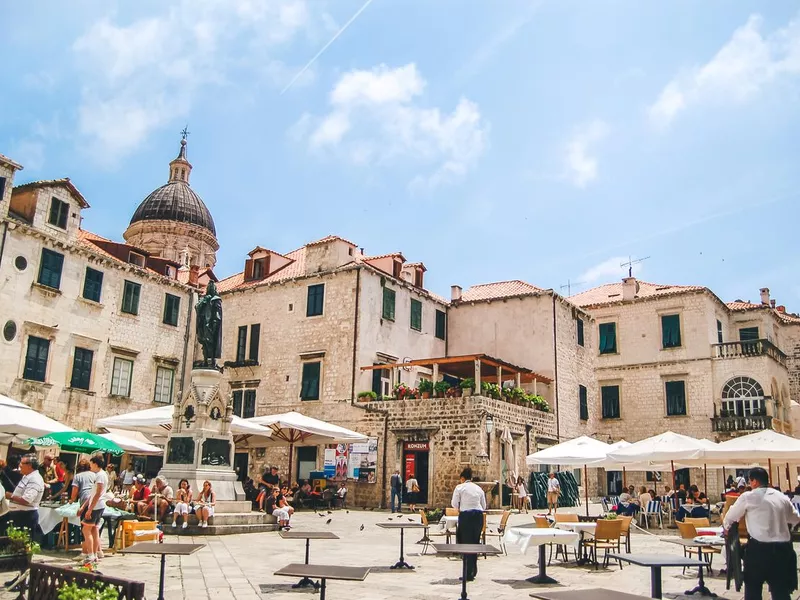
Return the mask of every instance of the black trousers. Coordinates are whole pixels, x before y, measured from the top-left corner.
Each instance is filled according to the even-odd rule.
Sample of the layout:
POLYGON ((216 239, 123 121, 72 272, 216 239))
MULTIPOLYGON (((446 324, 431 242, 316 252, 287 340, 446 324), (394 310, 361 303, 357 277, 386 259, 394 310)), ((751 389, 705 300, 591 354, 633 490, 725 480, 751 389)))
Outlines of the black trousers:
POLYGON ((10 511, 0 518, 0 535, 5 535, 9 524, 12 524, 18 528, 29 528, 32 537, 37 536, 38 524, 39 518, 38 509, 27 511, 10 511))
POLYGON ((762 590, 764 582, 768 584, 770 593, 773 600, 790 600, 791 592, 795 590, 798 584, 797 565, 797 558, 791 542, 777 542, 765 543, 751 538, 748 542, 745 553, 743 578, 745 586, 745 600, 762 600, 762 590))
MULTIPOLYGON (((460 511, 458 518, 458 522, 456 534, 456 542, 463 544, 475 544, 480 543, 483 526, 483 512, 479 510, 473 510, 469 511, 460 511)), ((472 579, 476 577, 477 573, 477 555, 466 555, 467 567, 467 575, 468 579, 472 579)))

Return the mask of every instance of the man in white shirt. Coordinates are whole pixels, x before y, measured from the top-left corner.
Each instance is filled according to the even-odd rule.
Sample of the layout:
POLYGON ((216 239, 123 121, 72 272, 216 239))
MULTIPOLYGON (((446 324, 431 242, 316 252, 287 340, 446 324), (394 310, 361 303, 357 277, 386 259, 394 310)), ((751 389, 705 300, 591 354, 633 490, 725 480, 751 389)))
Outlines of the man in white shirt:
MULTIPOLYGON (((456 537, 456 542, 463 544, 475 544, 480 543, 483 526, 484 512, 486 508, 486 499, 484 491, 472 481, 472 469, 468 467, 462 471, 460 478, 461 482, 454 490, 451 503, 452 507, 459 510, 456 537)), ((477 555, 466 555, 468 581, 473 581, 477 574, 477 555)))
POLYGON ((548 514, 555 513, 557 512, 558 500, 560 493, 560 483, 554 472, 550 472, 547 487, 547 494, 548 514))
POLYGON ((759 467, 751 470, 749 476, 752 491, 743 493, 728 511, 722 523, 726 533, 733 523, 745 518, 748 533, 750 537, 744 559, 745 600, 761 600, 763 583, 768 583, 772 600, 789 600, 791 592, 798 588, 797 558, 791 542, 790 526, 800 523, 800 518, 788 498, 779 491, 769 487, 769 477, 765 469, 759 467))
POLYGON ((104 458, 100 455, 93 455, 90 460, 90 469, 95 475, 94 487, 91 496, 84 503, 79 510, 78 515, 81 519, 82 528, 85 541, 86 555, 77 557, 79 562, 94 563, 102 556, 99 532, 99 524, 102 518, 106 504, 104 495, 108 488, 108 478, 105 468, 104 458))
POLYGON ((13 492, 6 492, 5 496, 9 501, 9 512, 0 519, 0 530, 4 535, 9 524, 26 528, 33 534, 37 528, 39 519, 38 508, 44 492, 45 486, 43 479, 38 470, 39 464, 36 455, 29 454, 22 457, 19 464, 19 469, 22 477, 13 492))

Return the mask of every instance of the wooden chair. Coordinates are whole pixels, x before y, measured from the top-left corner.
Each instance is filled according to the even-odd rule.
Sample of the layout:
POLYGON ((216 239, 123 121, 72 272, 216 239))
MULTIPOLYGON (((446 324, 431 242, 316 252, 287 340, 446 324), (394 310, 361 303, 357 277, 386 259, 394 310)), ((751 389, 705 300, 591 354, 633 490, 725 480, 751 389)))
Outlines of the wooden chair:
POLYGON ((710 527, 710 519, 705 517, 700 518, 696 518, 686 517, 683 522, 687 524, 695 525, 693 526, 698 527, 710 527))
MULTIPOLYGON (((580 522, 579 515, 572 513, 555 513, 555 523, 573 523, 580 522)), ((568 547, 563 544, 557 544, 555 547, 555 556, 557 560, 560 553, 563 556, 565 561, 568 561, 568 547)), ((553 545, 551 545, 550 552, 550 557, 548 560, 548 565, 553 556, 553 545)))
MULTIPOLYGON (((594 537, 583 542, 583 546, 589 548, 595 564, 595 569, 599 568, 599 563, 597 551, 600 549, 605 549, 604 564, 604 569, 608 564, 608 558, 609 550, 614 550, 619 554, 621 551, 621 532, 623 524, 621 518, 615 519, 601 519, 597 521, 597 526, 594 537)), ((622 561, 618 559, 620 569, 622 569, 622 561)))
POLYGON ((423 543, 423 550, 422 555, 426 554, 428 548, 432 541, 431 536, 446 536, 446 531, 440 531, 430 532, 430 526, 425 511, 421 509, 419 511, 421 523, 424 527, 423 531, 424 533, 423 538, 418 543, 423 543))
POLYGON ((631 524, 634 517, 632 516, 619 516, 617 519, 621 521, 622 525, 621 524, 620 538, 624 539, 625 545, 625 549, 627 553, 631 553, 631 540, 630 536, 631 532, 631 524))
POLYGON ((572 513, 555 513, 555 523, 574 523, 579 522, 579 515, 572 513))
POLYGON ((448 508, 445 508, 445 516, 458 516, 459 514, 459 510, 455 508, 450 507, 446 507, 448 508))
POLYGON ((551 524, 546 517, 539 515, 534 515, 534 521, 537 528, 550 528, 551 524))
MULTIPOLYGON (((708 555, 709 561, 706 566, 709 572, 712 573, 711 567, 713 560, 713 554, 721 553, 718 547, 707 546, 705 547, 684 547, 684 556, 697 555, 698 560, 703 560, 704 555, 708 555)), ((679 532, 682 539, 694 539, 698 535, 694 524, 682 522, 677 522, 679 532)), ((686 567, 682 570, 685 574, 686 567)))
MULTIPOLYGON (((486 537, 498 537, 498 543, 503 554, 507 556, 507 551, 503 539, 506 527, 511 514, 511 510, 505 510, 502 514, 501 519, 496 532, 487 531, 484 524, 484 543, 486 543, 486 537)), ((486 523, 486 519, 484 515, 484 523, 486 523)))

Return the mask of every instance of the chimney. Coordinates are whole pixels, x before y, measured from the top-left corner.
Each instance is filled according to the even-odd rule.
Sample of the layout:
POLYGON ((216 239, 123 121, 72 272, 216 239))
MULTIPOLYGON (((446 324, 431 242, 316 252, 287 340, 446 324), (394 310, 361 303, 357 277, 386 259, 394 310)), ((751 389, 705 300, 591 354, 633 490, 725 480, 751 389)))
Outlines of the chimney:
POLYGON ((770 292, 769 288, 760 288, 761 304, 764 305, 770 305, 770 292))
POLYGON ((461 300, 462 294, 462 290, 461 286, 455 285, 451 285, 451 301, 456 302, 461 300))
POLYGON ((776 306, 776 301, 775 299, 771 299, 770 301, 770 305, 773 310, 776 306))
POLYGON ((189 269, 189 277, 188 284, 196 287, 198 286, 199 272, 199 265, 191 265, 189 269))
POLYGON ((629 301, 633 300, 636 296, 639 287, 635 277, 627 277, 622 280, 623 297, 623 301, 629 301))
POLYGON ((777 306, 777 311, 781 313, 785 313, 786 311, 785 307, 784 305, 781 305, 777 306))

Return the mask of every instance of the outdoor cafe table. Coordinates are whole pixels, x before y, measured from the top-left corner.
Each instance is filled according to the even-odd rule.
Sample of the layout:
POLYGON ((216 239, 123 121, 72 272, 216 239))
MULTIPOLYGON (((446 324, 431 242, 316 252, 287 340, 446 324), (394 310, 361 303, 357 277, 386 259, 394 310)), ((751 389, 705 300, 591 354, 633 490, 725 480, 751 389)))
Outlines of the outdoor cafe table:
MULTIPOLYGON (((326 531, 317 532, 287 531, 280 531, 279 534, 282 539, 304 539, 306 543, 305 546, 305 565, 309 564, 310 540, 313 539, 328 539, 326 540, 340 539, 336 534, 326 531)), ((300 588, 312 585, 317 589, 320 585, 307 577, 303 577, 298 583, 291 586, 294 588, 300 588)))
MULTIPOLYGON (((593 536, 596 530, 597 524, 596 522, 555 522, 555 528, 571 531, 578 533, 580 537, 579 544, 579 550, 581 546, 586 534, 593 536)), ((578 560, 578 564, 581 565, 589 562, 586 547, 584 547, 582 556, 578 560)))
POLYGON ((433 544, 434 549, 439 553, 444 554, 460 554, 462 557, 462 588, 460 600, 468 600, 467 593, 467 584, 468 580, 467 571, 467 556, 480 554, 487 555, 498 555, 502 552, 493 546, 484 544, 456 544, 433 544))
POLYGON ((661 571, 662 567, 701 567, 706 565, 705 562, 695 559, 682 556, 654 554, 643 554, 639 555, 631 554, 618 554, 614 553, 608 555, 610 559, 621 560, 636 565, 641 566, 650 567, 651 571, 651 598, 662 598, 662 590, 661 571))
POLYGON ((159 591, 158 600, 165 600, 164 593, 165 565, 167 555, 187 556, 192 554, 205 547, 205 544, 165 543, 137 543, 120 551, 124 554, 140 554, 161 555, 160 570, 159 591))
POLYGON ((532 525, 528 526, 519 526, 508 528, 504 534, 503 540, 506 545, 511 544, 518 545, 523 555, 531 545, 539 547, 539 574, 526 580, 529 582, 538 584, 557 583, 557 581, 546 574, 546 561, 545 545, 554 543, 566 545, 573 544, 579 540, 579 535, 575 532, 552 528, 539 528, 532 525))
POLYGON ((404 530, 407 528, 422 528, 426 527, 422 523, 416 522, 392 522, 390 523, 377 523, 377 526, 386 529, 400 529, 400 556, 399 561, 389 568, 394 569, 399 569, 401 568, 414 569, 414 567, 404 561, 404 530))
POLYGON ((458 522, 458 516, 444 515, 446 516, 442 516, 439 522, 440 525, 443 530, 449 533, 453 533, 456 531, 458 522))
POLYGON ((317 578, 321 580, 320 593, 320 600, 325 600, 326 596, 326 580, 329 579, 351 581, 363 581, 369 573, 369 567, 355 567, 332 565, 298 564, 294 563, 286 566, 273 573, 274 575, 299 577, 308 578, 317 578))
POLYGON ((638 595, 601 588, 589 588, 591 589, 553 591, 549 590, 535 591, 529 596, 542 600, 643 600, 647 597, 638 595))
MULTIPOLYGON (((724 548, 724 540, 721 538, 717 538, 709 536, 698 536, 698 538, 692 539, 670 538, 662 538, 662 541, 675 544, 680 545, 686 548, 696 548, 700 550, 700 560, 703 561, 703 554, 702 550, 709 547, 716 548, 724 548)), ((717 596, 706 587, 704 581, 703 569, 701 566, 699 573, 698 585, 694 588, 685 592, 686 595, 692 595, 698 593, 703 596, 717 597, 717 596)), ((711 551, 706 554, 711 554, 711 551)))

